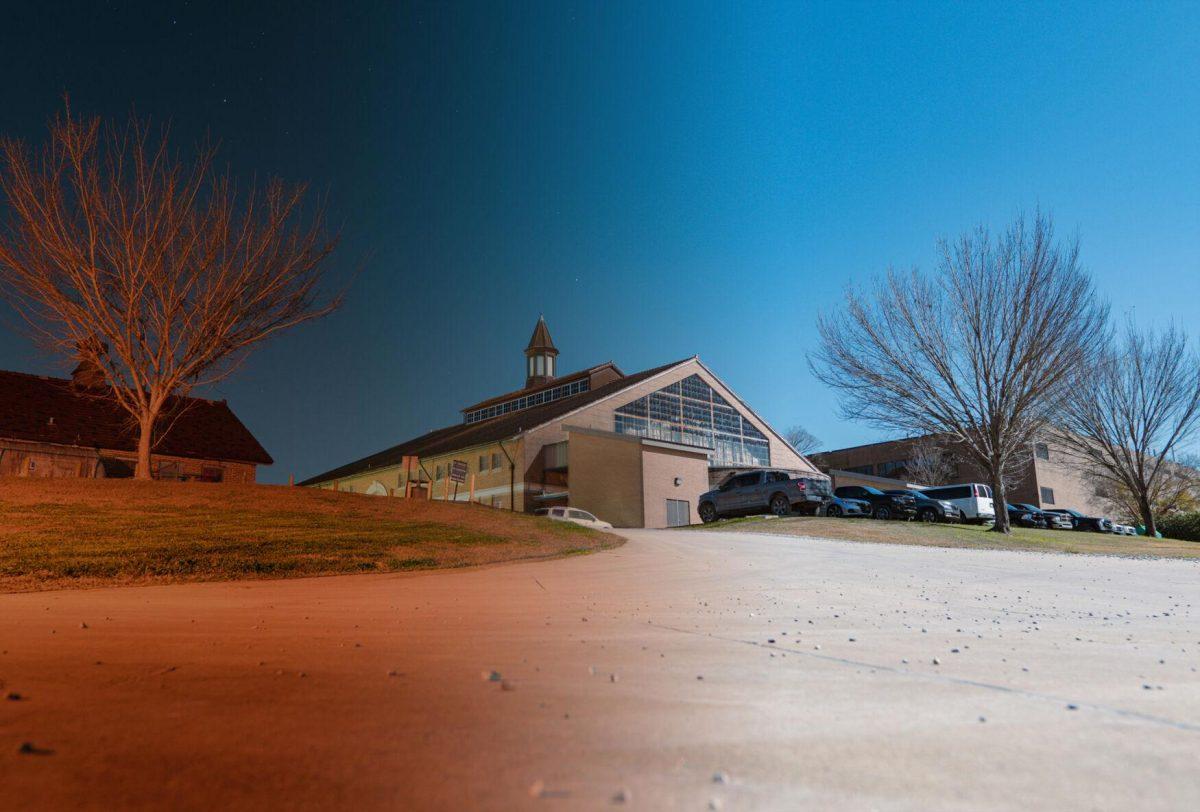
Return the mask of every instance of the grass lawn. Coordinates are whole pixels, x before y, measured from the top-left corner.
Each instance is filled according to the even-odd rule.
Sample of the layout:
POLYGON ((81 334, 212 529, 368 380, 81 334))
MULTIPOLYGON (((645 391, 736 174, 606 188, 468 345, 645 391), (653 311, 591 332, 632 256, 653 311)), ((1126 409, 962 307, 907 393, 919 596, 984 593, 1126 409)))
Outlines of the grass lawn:
POLYGON ((780 518, 746 517, 718 521, 708 525, 694 526, 697 530, 726 530, 815 537, 864 542, 959 548, 991 549, 1142 557, 1146 556, 1200 559, 1200 543, 1165 539, 1155 539, 1086 532, 1014 528, 1010 536, 989 532, 989 526, 814 517, 796 517, 780 518))
POLYGON ((106 480, 54 480, 0 479, 0 591, 149 582, 291 577, 341 573, 384 572, 454 567, 591 552, 620 545, 621 538, 571 524, 474 505, 376 497, 300 488, 106 480))

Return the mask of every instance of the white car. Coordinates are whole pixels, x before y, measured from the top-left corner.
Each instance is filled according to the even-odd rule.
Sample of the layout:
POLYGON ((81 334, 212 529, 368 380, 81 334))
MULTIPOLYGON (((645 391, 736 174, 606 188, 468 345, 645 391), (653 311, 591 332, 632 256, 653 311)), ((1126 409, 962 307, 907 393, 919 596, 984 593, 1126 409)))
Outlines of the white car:
POLYGON ((1137 534, 1136 530, 1133 526, 1114 523, 1112 532, 1116 534, 1132 536, 1136 536, 1137 534))
POLYGON ((553 507, 536 509, 534 514, 560 521, 566 521, 599 530, 610 530, 614 528, 610 523, 600 520, 589 512, 574 508, 564 507, 553 507))

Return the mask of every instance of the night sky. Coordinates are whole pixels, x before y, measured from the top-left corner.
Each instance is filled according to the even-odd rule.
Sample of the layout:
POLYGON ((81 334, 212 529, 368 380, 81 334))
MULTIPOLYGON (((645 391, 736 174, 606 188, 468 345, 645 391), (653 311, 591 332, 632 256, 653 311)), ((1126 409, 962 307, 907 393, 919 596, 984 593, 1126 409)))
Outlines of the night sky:
MULTIPOLYGON (((277 460, 259 479, 302 478, 459 419, 458 408, 523 383, 523 349, 539 313, 545 313, 565 372, 612 359, 628 372, 697 354, 778 429, 800 421, 832 447, 877 439, 868 429, 836 419, 833 397, 810 377, 803 355, 815 339, 814 314, 836 303, 844 286, 893 266, 931 266, 936 240, 984 222, 1001 228, 1020 211, 1051 210, 1063 235, 1077 235, 1102 293, 1145 324, 1175 319, 1200 333, 1200 4, 987 5, 608 3, 431 4, 411 3, 155 3, 4 5, 0 131, 38 141, 66 91, 79 112, 124 117, 131 109, 170 122, 179 145, 210 132, 238 175, 305 180, 324 193, 345 239, 332 265, 331 285, 352 284, 343 311, 276 339, 208 397, 225 397, 277 460)), ((0 368, 65 375, 67 362, 41 356, 16 332, 0 332, 0 368)))

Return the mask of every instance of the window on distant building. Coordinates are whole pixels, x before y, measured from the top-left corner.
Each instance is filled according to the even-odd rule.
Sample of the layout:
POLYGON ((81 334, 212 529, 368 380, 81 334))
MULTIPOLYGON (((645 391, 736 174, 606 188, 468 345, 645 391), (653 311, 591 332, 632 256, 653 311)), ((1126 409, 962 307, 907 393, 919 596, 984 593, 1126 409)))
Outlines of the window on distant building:
POLYGON ((1040 497, 1043 504, 1048 504, 1050 505, 1055 504, 1054 492, 1051 488, 1041 487, 1040 490, 1040 497))
POLYGON ((435 481, 443 479, 443 468, 441 465, 437 465, 435 469, 435 478, 434 476, 435 481))
POLYGON ((1035 453, 1037 458, 1049 461, 1050 457, 1048 445, 1044 443, 1035 443, 1035 453))
POLYGON ((500 462, 501 458, 499 453, 493 453, 491 458, 492 468, 495 469, 499 469, 501 466, 500 462))
POLYGON ((874 475, 874 465, 863 465, 861 466, 849 467, 845 469, 847 472, 864 474, 869 475, 874 475))
POLYGON ((480 455, 478 459, 478 469, 481 473, 488 470, 488 459, 487 455, 480 455))
POLYGON ((201 468, 200 481, 205 482, 213 482, 218 483, 223 481, 223 469, 215 466, 204 466, 201 468))
POLYGON ((908 464, 908 460, 895 460, 882 463, 878 466, 877 474, 881 476, 888 476, 894 473, 901 471, 906 468, 908 464))
POLYGON ((614 420, 615 432, 669 441, 709 449, 710 464, 716 466, 770 466, 769 443, 765 435, 697 375, 691 376, 616 409, 614 420))

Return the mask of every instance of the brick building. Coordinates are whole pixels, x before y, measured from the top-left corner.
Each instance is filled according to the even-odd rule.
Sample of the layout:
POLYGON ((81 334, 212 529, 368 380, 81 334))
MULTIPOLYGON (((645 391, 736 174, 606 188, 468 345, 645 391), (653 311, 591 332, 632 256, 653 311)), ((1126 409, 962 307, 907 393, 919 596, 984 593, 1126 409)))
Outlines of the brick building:
MULTIPOLYGON (((81 365, 70 380, 0 370, 0 476, 92 478, 133 476, 136 461, 137 433, 127 413, 102 393, 103 381, 81 365)), ((191 480, 218 482, 255 482, 257 465, 271 464, 273 460, 225 402, 177 396, 166 403, 162 423, 169 427, 154 448, 151 471, 156 479, 191 480)))
MULTIPOLYGON (((1078 464, 1072 461, 1051 441, 1035 443, 1020 472, 1009 486, 1007 496, 1009 502, 1030 504, 1042 508, 1072 508, 1088 514, 1102 515, 1113 506, 1096 493, 1096 487, 1086 480, 1078 464)), ((907 467, 915 444, 929 438, 917 437, 876 443, 822 452, 811 455, 811 459, 823 472, 834 472, 835 484, 839 484, 841 473, 906 481, 913 479, 907 467)), ((975 465, 954 454, 951 445, 949 451, 955 473, 948 483, 912 483, 919 485, 947 484, 965 482, 989 483, 986 475, 975 465)))
POLYGON ((819 472, 696 357, 627 375, 611 362, 557 376, 557 351, 544 320, 539 320, 524 353, 525 385, 520 389, 466 406, 460 423, 442 428, 305 480, 304 485, 380 495, 406 495, 416 485, 419 493, 437 499, 469 500, 525 512, 554 504, 583 508, 619 527, 656 527, 698 521, 697 497, 731 471, 768 467, 812 474, 819 472), (448 476, 452 462, 466 463, 470 482, 456 485, 448 476))

